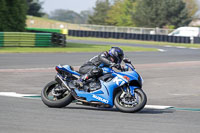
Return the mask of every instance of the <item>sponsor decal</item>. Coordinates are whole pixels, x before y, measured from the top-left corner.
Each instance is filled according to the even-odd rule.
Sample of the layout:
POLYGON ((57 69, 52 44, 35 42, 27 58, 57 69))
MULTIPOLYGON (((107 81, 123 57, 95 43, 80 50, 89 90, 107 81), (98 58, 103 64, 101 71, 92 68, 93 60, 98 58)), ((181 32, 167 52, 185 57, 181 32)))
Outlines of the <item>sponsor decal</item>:
POLYGON ((121 80, 123 79, 119 79, 117 76, 116 78, 114 78, 113 82, 114 82, 119 86, 123 85, 123 84, 126 82, 121 80))
POLYGON ((108 103, 108 100, 102 98, 93 94, 93 96, 92 97, 105 103, 108 103))

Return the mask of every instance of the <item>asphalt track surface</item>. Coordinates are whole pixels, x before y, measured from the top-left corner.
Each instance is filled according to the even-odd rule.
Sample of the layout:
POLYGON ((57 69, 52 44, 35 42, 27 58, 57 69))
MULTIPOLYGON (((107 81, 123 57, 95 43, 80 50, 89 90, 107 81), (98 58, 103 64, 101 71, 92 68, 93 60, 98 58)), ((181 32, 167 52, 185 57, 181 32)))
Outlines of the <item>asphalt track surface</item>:
MULTIPOLYGON (((59 109, 52 109, 47 107, 38 99, 33 99, 15 98, 0 96, 0 133, 11 132, 42 132, 46 133, 57 132, 75 132, 79 133, 92 132, 98 133, 103 132, 109 133, 128 132, 146 133, 147 132, 154 133, 159 132, 166 133, 170 132, 175 133, 196 133, 200 131, 200 112, 192 110, 200 107, 200 49, 195 49, 141 45, 145 47, 154 47, 160 49, 164 49, 164 52, 128 52, 126 54, 134 63, 138 72, 143 76, 145 82, 143 88, 148 97, 148 105, 164 105, 173 106, 177 108, 186 108, 190 110, 166 109, 168 110, 145 109, 140 112, 132 114, 118 112, 115 108, 109 109, 96 108, 72 104, 65 108, 59 109)), ((41 90, 47 82, 53 80, 55 73, 53 67, 58 64, 69 64, 75 66, 79 66, 90 58, 98 53, 45 53, 35 54, 0 54, 0 92, 7 92, 30 93, 39 94, 41 90)), ((117 45, 130 45, 137 46, 136 44, 114 44, 117 45)), ((95 43, 88 41, 84 42, 85 43, 95 43)), ((102 42, 95 42, 97 44, 102 42)))

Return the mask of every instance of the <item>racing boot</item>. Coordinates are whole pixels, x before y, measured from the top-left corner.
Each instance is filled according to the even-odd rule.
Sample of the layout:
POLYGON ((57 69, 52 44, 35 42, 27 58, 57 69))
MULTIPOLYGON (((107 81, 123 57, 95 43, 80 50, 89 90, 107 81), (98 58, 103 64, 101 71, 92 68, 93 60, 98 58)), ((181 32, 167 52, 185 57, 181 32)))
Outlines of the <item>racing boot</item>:
POLYGON ((75 86, 76 86, 81 89, 83 89, 84 83, 89 77, 88 74, 86 74, 82 76, 77 80, 75 82, 75 86))
POLYGON ((83 82, 79 79, 74 81, 74 85, 80 89, 84 88, 83 87, 83 82))

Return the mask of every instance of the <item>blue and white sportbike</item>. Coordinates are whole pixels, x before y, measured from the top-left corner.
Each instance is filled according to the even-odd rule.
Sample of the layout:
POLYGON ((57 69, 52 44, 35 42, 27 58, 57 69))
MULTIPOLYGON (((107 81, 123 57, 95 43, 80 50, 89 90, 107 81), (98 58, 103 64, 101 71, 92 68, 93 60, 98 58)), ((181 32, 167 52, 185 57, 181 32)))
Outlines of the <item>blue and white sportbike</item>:
POLYGON ((144 108, 147 102, 147 98, 142 88, 143 79, 136 71, 130 60, 124 60, 125 65, 122 71, 118 72, 113 70, 112 67, 103 67, 103 75, 97 78, 89 79, 88 80, 81 89, 75 86, 73 82, 82 76, 70 66, 66 65, 61 66, 61 65, 56 66, 57 74, 54 81, 52 81, 45 86, 41 93, 41 96, 43 103, 49 107, 57 108, 61 108, 69 105, 73 101, 83 105, 98 107, 110 108, 115 106, 119 110, 123 112, 137 112, 144 108))

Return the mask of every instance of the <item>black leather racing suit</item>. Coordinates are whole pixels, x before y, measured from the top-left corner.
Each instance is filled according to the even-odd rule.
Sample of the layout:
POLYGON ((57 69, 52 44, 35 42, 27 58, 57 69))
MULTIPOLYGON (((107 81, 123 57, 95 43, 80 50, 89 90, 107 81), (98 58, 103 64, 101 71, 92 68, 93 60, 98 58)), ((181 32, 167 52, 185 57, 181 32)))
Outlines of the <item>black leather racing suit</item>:
POLYGON ((83 76, 84 74, 87 75, 87 79, 89 78, 98 77, 102 75, 103 73, 102 69, 98 67, 100 66, 99 65, 108 66, 112 65, 112 64, 116 62, 112 62, 111 56, 107 53, 109 52, 104 52, 100 54, 96 56, 95 56, 92 58, 87 62, 80 67, 79 71, 83 76))

